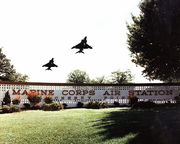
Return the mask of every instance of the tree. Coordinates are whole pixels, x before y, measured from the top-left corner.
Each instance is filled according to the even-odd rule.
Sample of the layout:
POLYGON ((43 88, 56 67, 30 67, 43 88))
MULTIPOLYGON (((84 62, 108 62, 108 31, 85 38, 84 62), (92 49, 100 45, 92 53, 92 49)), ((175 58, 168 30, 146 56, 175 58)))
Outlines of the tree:
POLYGON ((6 105, 10 105, 11 101, 10 95, 8 90, 5 94, 5 97, 3 99, 3 104, 6 105))
POLYGON ((0 48, 0 79, 2 80, 6 79, 6 75, 9 75, 15 73, 15 71, 14 66, 10 64, 10 60, 5 57, 7 56, 2 53, 2 48, 0 48))
POLYGON ((6 58, 6 55, 2 53, 2 48, 0 48, 0 80, 5 81, 26 81, 28 80, 28 76, 26 75, 22 75, 21 73, 17 73, 16 70, 15 70, 13 65, 11 65, 10 60, 6 58))
POLYGON ((68 75, 68 77, 67 82, 72 83, 89 83, 90 81, 90 79, 88 75, 85 71, 82 71, 77 69, 73 71, 68 75))
POLYGON ((127 70, 123 72, 122 72, 119 70, 112 72, 111 78, 112 76, 112 82, 110 83, 117 84, 124 84, 132 82, 132 81, 134 78, 130 71, 131 70, 127 70))
POLYGON ((6 77, 9 81, 20 82, 24 82, 28 80, 30 78, 26 75, 23 75, 20 73, 17 72, 12 74, 6 76, 6 77))
POLYGON ((106 76, 103 76, 99 77, 95 78, 97 79, 92 79, 91 82, 92 83, 100 84, 105 83, 109 83, 111 82, 104 77, 106 76))
POLYGON ((173 81, 177 81, 180 77, 180 39, 179 41, 180 35, 180 11, 179 9, 180 5, 180 1, 176 0, 142 0, 139 6, 141 12, 139 16, 132 16, 133 24, 126 24, 129 31, 128 36, 128 40, 127 40, 129 47, 128 47, 131 52, 132 62, 144 68, 142 72, 149 80, 154 80, 169 81, 167 82, 173 81))

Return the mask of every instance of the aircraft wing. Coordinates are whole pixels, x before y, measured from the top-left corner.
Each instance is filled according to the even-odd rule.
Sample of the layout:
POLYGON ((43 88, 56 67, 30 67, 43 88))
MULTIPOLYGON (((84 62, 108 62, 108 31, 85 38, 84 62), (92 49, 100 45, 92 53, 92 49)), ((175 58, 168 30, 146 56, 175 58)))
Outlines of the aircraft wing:
POLYGON ((54 64, 49 65, 52 67, 59 67, 57 65, 53 63, 54 64))
POLYGON ((72 49, 76 48, 74 49, 80 49, 84 46, 80 43, 76 45, 71 48, 72 49))
POLYGON ((92 47, 87 44, 83 45, 81 43, 77 45, 72 47, 72 49, 92 49, 92 47))
POLYGON ((49 67, 50 65, 50 63, 46 63, 48 64, 45 64, 41 67, 49 67))
POLYGON ((82 48, 87 49, 92 49, 92 47, 87 44, 82 48))
POLYGON ((42 66, 43 67, 59 67, 57 65, 53 63, 53 64, 48 63, 42 66))

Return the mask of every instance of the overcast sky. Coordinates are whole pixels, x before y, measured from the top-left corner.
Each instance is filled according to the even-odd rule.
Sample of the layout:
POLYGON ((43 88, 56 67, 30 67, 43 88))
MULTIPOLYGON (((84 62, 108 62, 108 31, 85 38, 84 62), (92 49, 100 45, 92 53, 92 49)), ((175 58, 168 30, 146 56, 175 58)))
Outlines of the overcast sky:
POLYGON ((138 16, 139 12, 138 3, 139 5, 140 0, 5 0, 0 0, 0 46, 3 47, 3 52, 15 67, 16 71, 21 73, 26 74, 30 77, 29 81, 36 82, 65 82, 69 73, 75 69, 79 69, 87 72, 91 79, 102 76, 110 76, 112 72, 119 69, 122 71, 130 69, 135 78, 134 82, 149 82, 141 74, 142 68, 138 67, 133 63, 131 62, 130 53, 127 47, 127 33, 126 22, 132 22, 131 17, 131 13, 138 16), (93 49, 84 50, 85 54, 75 54, 76 50, 70 48, 79 43, 87 35, 87 43, 93 47, 93 49), (58 68, 52 68, 52 71, 45 71, 42 65, 48 62, 53 57, 55 62, 58 66, 58 68))

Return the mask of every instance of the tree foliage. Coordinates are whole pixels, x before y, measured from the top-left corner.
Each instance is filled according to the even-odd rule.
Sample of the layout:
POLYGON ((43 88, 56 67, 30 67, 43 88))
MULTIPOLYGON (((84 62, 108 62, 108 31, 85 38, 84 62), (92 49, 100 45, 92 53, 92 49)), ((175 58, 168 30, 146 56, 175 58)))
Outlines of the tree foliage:
POLYGON ((154 79, 165 81, 174 81, 180 79, 180 39, 179 41, 180 35, 180 1, 176 0, 142 0, 139 6, 141 12, 139 16, 132 16, 133 23, 126 25, 129 31, 128 35, 128 39, 127 41, 129 46, 129 50, 131 51, 132 62, 144 68, 142 72, 149 80, 156 80, 154 79))
POLYGON ((10 74, 6 75, 6 77, 9 81, 20 82, 24 82, 28 80, 30 78, 26 75, 24 75, 18 72, 12 74, 8 75, 10 74))
POLYGON ((0 48, 0 79, 3 80, 5 79, 6 81, 6 77, 7 75, 11 75, 11 74, 15 73, 15 71, 14 66, 10 64, 10 60, 6 58, 6 55, 2 53, 2 48, 0 48))
POLYGON ((91 83, 101 84, 105 83, 103 84, 109 83, 111 82, 104 77, 106 76, 102 76, 100 77, 95 78, 97 79, 93 79, 92 78, 91 83))
POLYGON ((6 55, 2 53, 2 48, 0 48, 0 80, 5 81, 26 81, 28 80, 28 76, 26 75, 22 75, 21 73, 17 73, 16 70, 15 70, 13 65, 11 65, 10 60, 6 58, 6 55))
POLYGON ((112 72, 110 78, 108 79, 104 76, 98 77, 95 79, 93 79, 91 80, 88 75, 85 71, 82 71, 77 69, 77 70, 72 71, 68 76, 67 82, 70 83, 88 83, 101 84, 105 83, 103 84, 123 84, 133 82, 131 81, 135 78, 134 77, 131 73, 130 70, 122 71, 119 70, 112 72))
POLYGON ((132 82, 132 81, 134 78, 130 71, 131 70, 122 71, 119 70, 112 72, 111 76, 112 80, 111 78, 111 83, 116 84, 124 84, 132 82))
POLYGON ((122 71, 119 70, 112 72, 110 78, 107 79, 105 76, 98 77, 95 79, 91 80, 91 83, 104 84, 102 83, 107 84, 124 84, 132 82, 132 81, 134 78, 135 77, 131 74, 130 70, 122 71))
POLYGON ((73 71, 68 75, 68 77, 67 82, 72 83, 89 83, 90 81, 90 79, 88 75, 85 71, 82 71, 77 69, 73 71))

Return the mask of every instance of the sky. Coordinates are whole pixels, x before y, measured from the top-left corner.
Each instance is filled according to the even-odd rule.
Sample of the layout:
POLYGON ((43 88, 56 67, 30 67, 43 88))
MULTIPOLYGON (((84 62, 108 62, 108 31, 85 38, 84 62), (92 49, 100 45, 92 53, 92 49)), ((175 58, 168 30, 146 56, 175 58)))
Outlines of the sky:
POLYGON ((16 71, 29 76, 29 82, 65 82, 69 73, 76 69, 85 70, 91 79, 103 76, 109 78, 112 72, 117 70, 124 71, 129 69, 135 77, 133 82, 140 83, 150 82, 143 77, 141 72, 143 68, 137 66, 131 62, 130 51, 128 50, 127 39, 127 31, 126 22, 130 23, 132 22, 131 13, 138 16, 140 12, 138 6, 140 0, 15 0, 0 0, 0 47, 3 47, 3 52, 15 67, 16 71), (87 35, 87 43, 93 47, 93 49, 84 50, 85 54, 75 54, 77 50, 75 49, 70 49, 77 44, 87 35), (54 63, 58 65, 57 69, 52 67, 52 71, 46 71, 42 65, 48 62, 52 58, 54 58, 54 63))

